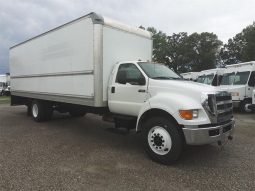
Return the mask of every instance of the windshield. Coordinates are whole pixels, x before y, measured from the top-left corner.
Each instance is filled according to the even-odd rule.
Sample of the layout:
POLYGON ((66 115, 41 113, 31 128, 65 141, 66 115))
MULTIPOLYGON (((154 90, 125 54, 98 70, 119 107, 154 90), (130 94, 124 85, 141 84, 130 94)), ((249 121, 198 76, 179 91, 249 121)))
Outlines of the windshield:
POLYGON ((234 72, 230 73, 228 73, 224 74, 221 82, 221 85, 243 85, 247 83, 250 73, 250 71, 245 71, 243 72, 238 72, 235 74, 234 72))
POLYGON ((198 83, 203 83, 205 78, 205 76, 199 76, 197 80, 198 83))
POLYGON ((237 72, 235 76, 234 85, 243 85, 247 83, 250 73, 249 71, 244 71, 246 72, 237 72))
POLYGON ((233 84, 235 76, 235 73, 233 72, 231 73, 227 73, 223 74, 223 79, 222 77, 221 85, 229 85, 233 84))
POLYGON ((148 76, 149 78, 156 79, 182 79, 177 74, 167 67, 165 65, 161 64, 150 63, 144 62, 140 62, 142 63, 138 63, 139 65, 142 69, 148 76))
POLYGON ((207 75, 199 76, 197 80, 197 82, 206 84, 211 85, 212 82, 214 77, 214 74, 209 74, 207 75))
POLYGON ((206 75, 203 83, 206 84, 210 85, 212 83, 214 76, 214 74, 208 74, 210 75, 206 75))

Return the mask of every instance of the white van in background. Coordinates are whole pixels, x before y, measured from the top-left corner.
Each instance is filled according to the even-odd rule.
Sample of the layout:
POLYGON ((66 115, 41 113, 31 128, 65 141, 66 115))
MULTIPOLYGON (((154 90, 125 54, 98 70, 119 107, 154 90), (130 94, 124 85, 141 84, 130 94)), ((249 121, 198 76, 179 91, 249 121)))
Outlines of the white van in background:
POLYGON ((198 76, 199 72, 186 72, 188 73, 183 73, 179 74, 183 77, 183 79, 192 81, 196 81, 198 76))
POLYGON ((224 73, 224 68, 218 68, 214 69, 211 69, 202 71, 198 73, 197 82, 202 83, 209 85, 215 86, 219 86, 223 75, 224 73))
POLYGON ((250 61, 252 62, 247 62, 243 63, 230 65, 226 66, 226 68, 222 79, 220 89, 225 90, 231 93, 234 107, 239 109, 244 112, 249 112, 253 111, 247 106, 251 105, 252 101, 252 93, 254 89, 255 83, 255 61, 250 61))

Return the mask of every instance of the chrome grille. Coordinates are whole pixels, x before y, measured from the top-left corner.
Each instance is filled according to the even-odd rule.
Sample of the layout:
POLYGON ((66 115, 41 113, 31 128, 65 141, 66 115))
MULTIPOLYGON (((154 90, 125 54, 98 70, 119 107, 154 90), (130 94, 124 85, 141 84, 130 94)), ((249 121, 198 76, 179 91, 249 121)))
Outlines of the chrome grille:
POLYGON ((221 122, 226 121, 232 118, 233 116, 233 106, 231 94, 227 92, 219 92, 215 95, 216 109, 217 123, 221 122))
POLYGON ((233 106, 231 94, 227 92, 221 91, 223 92, 218 92, 215 94, 208 94, 208 99, 204 102, 202 104, 212 123, 214 124, 218 123, 225 122, 233 118, 233 106))

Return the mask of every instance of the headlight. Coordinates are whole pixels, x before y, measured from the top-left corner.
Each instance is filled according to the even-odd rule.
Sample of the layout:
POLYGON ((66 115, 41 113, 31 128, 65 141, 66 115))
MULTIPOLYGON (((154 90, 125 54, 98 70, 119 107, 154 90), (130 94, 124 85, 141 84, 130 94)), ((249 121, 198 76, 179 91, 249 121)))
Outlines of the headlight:
POLYGON ((239 92, 231 92, 231 95, 234 96, 239 96, 239 92))
POLYGON ((186 120, 190 120, 196 118, 198 118, 198 110, 196 109, 194 110, 179 110, 179 113, 182 118, 186 120))

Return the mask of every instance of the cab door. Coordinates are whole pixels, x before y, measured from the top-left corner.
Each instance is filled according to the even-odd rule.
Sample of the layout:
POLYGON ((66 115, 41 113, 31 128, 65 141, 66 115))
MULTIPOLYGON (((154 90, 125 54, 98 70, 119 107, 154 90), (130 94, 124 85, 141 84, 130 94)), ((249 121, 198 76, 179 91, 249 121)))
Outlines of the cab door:
POLYGON ((137 116, 143 103, 147 100, 147 84, 148 82, 147 77, 145 77, 135 64, 131 63, 125 63, 119 65, 117 73, 113 79, 108 89, 108 105, 111 112, 120 114, 133 116, 137 116))

